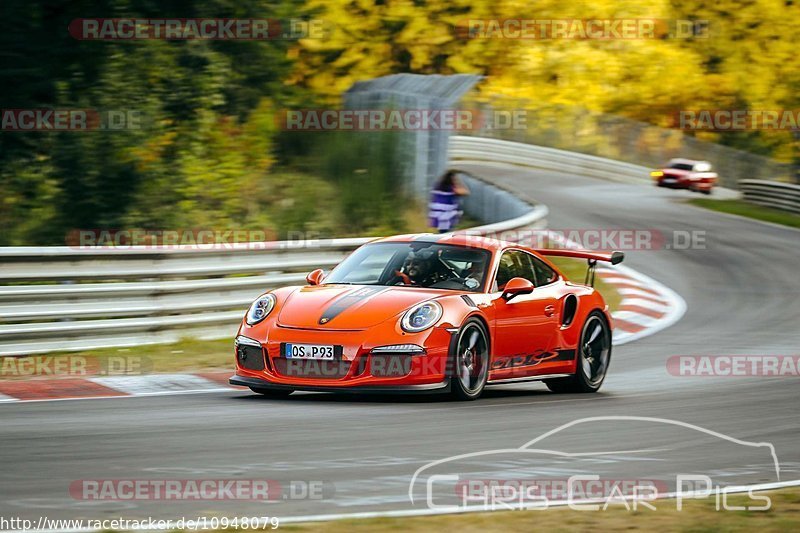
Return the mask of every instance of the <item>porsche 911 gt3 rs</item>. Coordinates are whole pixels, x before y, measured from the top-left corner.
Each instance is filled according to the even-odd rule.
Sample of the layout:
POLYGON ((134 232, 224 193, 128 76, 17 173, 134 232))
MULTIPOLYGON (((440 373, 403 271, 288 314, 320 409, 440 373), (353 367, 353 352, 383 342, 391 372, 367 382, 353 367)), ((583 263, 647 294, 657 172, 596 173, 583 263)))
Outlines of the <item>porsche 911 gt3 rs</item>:
POLYGON ((434 235, 426 234, 391 237, 372 241, 353 252, 327 275, 317 269, 307 276, 308 285, 273 289, 255 300, 244 317, 235 340, 236 373, 229 381, 268 396, 281 397, 297 390, 367 392, 448 392, 462 400, 478 399, 486 385, 532 380, 542 380, 551 390, 559 392, 595 392, 601 387, 609 365, 612 348, 612 324, 607 306, 599 292, 591 286, 596 261, 621 262, 624 254, 556 249, 534 249, 497 240, 457 234, 434 235), (546 257, 564 256, 588 260, 589 270, 585 284, 569 281, 546 257))

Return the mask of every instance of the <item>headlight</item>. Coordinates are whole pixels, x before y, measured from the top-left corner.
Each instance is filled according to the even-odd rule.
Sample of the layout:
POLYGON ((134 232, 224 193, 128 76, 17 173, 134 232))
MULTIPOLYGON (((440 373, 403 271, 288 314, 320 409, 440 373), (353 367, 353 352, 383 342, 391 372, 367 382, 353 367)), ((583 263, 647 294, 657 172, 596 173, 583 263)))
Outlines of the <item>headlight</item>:
POLYGON ((260 297, 253 302, 248 311, 246 317, 246 323, 251 326, 260 322, 266 318, 275 306, 275 298, 271 293, 260 297))
POLYGON ((401 326, 403 330, 414 333, 422 331, 432 326, 442 317, 443 313, 441 305, 435 301, 431 301, 415 306, 405 313, 401 320, 401 326))

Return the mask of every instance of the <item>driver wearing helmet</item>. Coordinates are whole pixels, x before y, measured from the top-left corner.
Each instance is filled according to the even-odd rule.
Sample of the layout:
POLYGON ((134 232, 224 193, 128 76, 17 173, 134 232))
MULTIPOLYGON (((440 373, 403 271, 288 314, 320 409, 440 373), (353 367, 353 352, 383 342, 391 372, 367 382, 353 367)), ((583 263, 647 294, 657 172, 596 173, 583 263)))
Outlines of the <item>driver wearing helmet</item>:
POLYGON ((435 254, 432 250, 422 250, 415 252, 410 252, 406 258, 401 270, 394 272, 400 279, 399 284, 422 286, 429 286, 436 282, 436 275, 434 266, 435 254))

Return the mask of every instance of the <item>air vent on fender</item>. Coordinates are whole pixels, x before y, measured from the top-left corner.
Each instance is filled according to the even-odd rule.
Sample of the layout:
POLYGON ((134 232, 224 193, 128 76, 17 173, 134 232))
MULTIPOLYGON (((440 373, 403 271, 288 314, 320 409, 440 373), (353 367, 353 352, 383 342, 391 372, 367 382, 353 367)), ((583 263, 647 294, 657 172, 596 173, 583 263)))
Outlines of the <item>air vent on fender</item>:
POLYGON ((577 297, 573 294, 568 294, 564 299, 562 317, 562 326, 566 327, 570 325, 573 321, 577 310, 578 301, 577 297))

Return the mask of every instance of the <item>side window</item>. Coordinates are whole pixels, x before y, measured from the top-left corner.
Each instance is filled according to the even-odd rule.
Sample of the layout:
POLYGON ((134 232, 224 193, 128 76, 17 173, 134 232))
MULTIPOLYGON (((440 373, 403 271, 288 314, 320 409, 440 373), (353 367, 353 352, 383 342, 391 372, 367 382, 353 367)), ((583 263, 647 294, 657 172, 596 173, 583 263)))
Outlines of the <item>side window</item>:
POLYGON ((536 274, 531 263, 532 258, 528 253, 518 251, 513 252, 518 259, 519 265, 519 269, 516 277, 520 277, 525 279, 537 286, 536 274))
POLYGON ((543 286, 554 282, 558 277, 557 273, 544 262, 533 256, 528 256, 533 266, 536 276, 538 282, 534 282, 536 286, 543 286))
POLYGON ((496 283, 495 283, 497 290, 502 290, 510 279, 514 277, 514 273, 516 270, 515 264, 512 255, 508 252, 504 252, 500 259, 496 279, 496 283))
POLYGON ((507 282, 512 278, 519 277, 529 280, 536 285, 536 280, 533 268, 529 259, 529 255, 520 251, 512 250, 504 252, 500 259, 499 266, 496 278, 496 284, 497 290, 502 290, 507 282))

